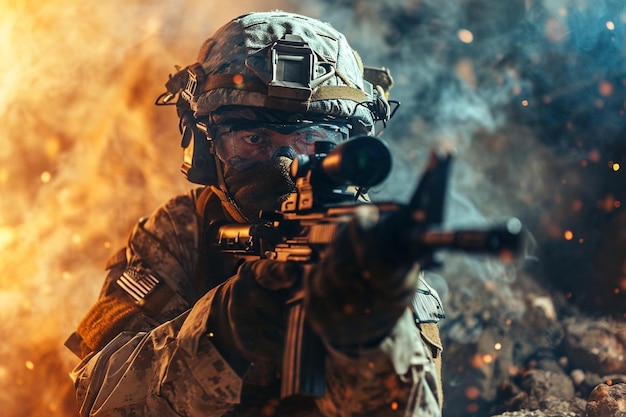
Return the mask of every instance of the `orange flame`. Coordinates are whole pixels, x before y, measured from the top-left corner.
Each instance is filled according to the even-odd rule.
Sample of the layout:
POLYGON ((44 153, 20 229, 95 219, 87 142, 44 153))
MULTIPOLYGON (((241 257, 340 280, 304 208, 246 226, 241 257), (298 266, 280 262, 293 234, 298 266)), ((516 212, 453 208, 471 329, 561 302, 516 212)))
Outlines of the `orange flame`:
MULTIPOLYGON (((77 361, 62 345, 96 297, 105 274, 102 267, 107 257, 124 243, 132 224, 164 200, 191 187, 179 174, 180 154, 176 115, 172 108, 156 108, 153 103, 175 65, 191 65, 202 41, 229 19, 258 8, 253 1, 239 1, 224 7, 218 2, 190 1, 132 2, 117 0, 106 2, 77 2, 69 0, 54 0, 45 2, 0 0, 0 92, 0 120, 4 135, 0 149, 0 287, 0 402, 3 416, 77 416, 69 372, 77 361)), ((267 9, 281 8, 281 1, 264 2, 267 9)))

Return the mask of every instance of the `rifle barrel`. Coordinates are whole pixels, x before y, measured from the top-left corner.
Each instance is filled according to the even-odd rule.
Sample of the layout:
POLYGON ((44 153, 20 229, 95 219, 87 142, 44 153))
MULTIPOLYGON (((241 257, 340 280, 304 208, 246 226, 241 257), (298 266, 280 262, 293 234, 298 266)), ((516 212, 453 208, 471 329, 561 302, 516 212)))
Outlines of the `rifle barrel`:
POLYGON ((422 232, 417 232, 413 237, 413 241, 417 248, 436 249, 450 249, 476 253, 495 254, 505 252, 516 253, 521 249, 523 240, 523 230, 521 222, 516 218, 511 218, 503 224, 491 228, 483 229, 474 229, 447 231, 440 231, 434 230, 422 232))

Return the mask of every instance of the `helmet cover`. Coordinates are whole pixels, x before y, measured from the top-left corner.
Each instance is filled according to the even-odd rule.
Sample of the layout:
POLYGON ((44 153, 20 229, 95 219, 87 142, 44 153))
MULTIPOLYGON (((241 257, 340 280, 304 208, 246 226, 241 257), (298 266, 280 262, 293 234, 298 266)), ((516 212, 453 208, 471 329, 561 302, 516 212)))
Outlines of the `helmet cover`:
MULTIPOLYGON (((363 79, 363 66, 358 55, 349 45, 344 35, 328 24, 302 15, 279 11, 246 14, 234 19, 219 29, 213 36, 204 42, 198 54, 197 61, 202 69, 204 79, 199 82, 190 101, 196 116, 209 115, 226 106, 236 108, 240 106, 260 109, 273 109, 312 116, 326 116, 351 123, 355 133, 371 133, 374 121, 371 110, 364 103, 372 100, 372 85, 363 79), (274 46, 285 43, 288 56, 292 50, 311 52, 310 79, 299 83, 288 83, 285 89, 280 84, 275 88, 276 94, 272 94, 271 87, 276 74, 276 61, 281 59, 280 51, 272 52, 274 46)), ((307 60, 306 53, 297 52, 285 58, 291 62, 303 57, 307 60)))

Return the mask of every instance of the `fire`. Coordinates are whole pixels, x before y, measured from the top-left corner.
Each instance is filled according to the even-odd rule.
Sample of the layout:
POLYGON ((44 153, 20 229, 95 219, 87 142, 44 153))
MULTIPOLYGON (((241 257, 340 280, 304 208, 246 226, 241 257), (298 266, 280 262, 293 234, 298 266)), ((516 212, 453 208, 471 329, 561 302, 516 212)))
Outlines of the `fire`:
MULTIPOLYGON (((166 199, 191 187, 179 174, 180 141, 174 109, 153 106, 174 66, 191 64, 202 41, 229 19, 258 8, 253 1, 239 1, 226 8, 215 2, 186 2, 184 8, 175 0, 156 2, 77 2, 69 0, 53 0, 41 3, 0 0, 0 88, 3 94, 0 109, 3 137, 0 151, 0 306, 1 337, 0 354, 0 402, 3 416, 76 416, 77 412, 69 372, 78 360, 62 345, 96 297, 104 276, 103 266, 107 257, 124 244, 132 225, 166 199)), ((277 0, 262 5, 268 9, 285 7, 277 0)))

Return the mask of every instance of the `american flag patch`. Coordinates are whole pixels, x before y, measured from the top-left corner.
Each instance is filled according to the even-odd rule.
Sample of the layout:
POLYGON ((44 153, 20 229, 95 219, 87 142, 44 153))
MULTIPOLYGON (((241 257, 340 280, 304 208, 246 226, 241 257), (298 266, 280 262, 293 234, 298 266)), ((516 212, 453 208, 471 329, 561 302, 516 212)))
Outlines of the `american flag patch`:
POLYGON ((132 267, 127 269, 117 281, 117 284, 134 299, 139 302, 143 300, 148 294, 150 294, 159 283, 159 279, 144 270, 140 272, 132 267))

